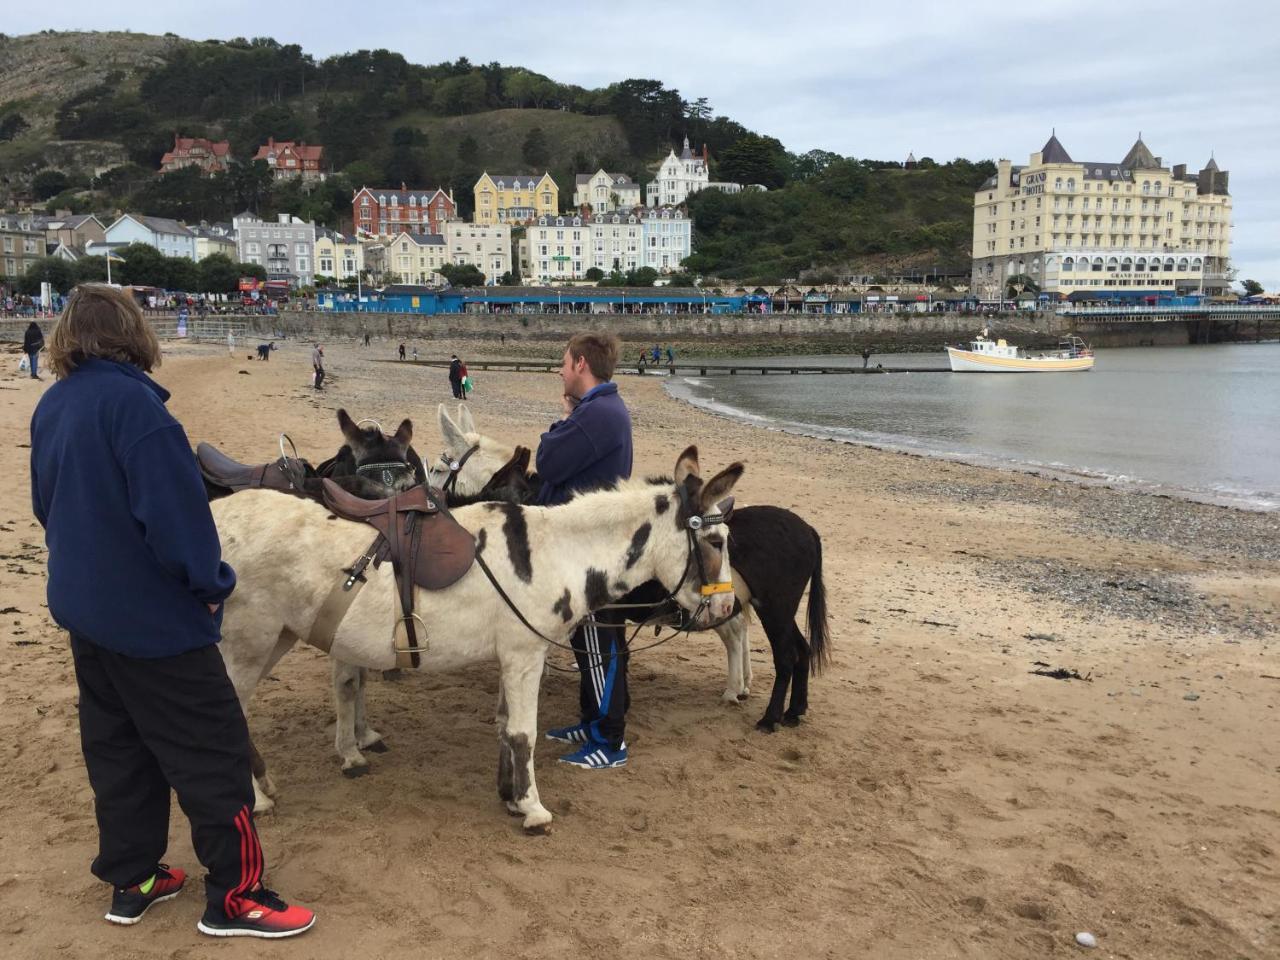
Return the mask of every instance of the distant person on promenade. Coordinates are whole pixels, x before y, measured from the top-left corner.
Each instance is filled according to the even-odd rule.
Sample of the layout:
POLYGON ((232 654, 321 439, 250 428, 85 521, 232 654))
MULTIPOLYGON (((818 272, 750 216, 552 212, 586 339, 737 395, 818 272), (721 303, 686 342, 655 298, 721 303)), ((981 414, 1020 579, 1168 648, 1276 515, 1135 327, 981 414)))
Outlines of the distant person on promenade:
POLYGON ((465 399, 462 388, 462 363, 456 354, 452 354, 448 370, 448 377, 453 397, 456 399, 465 399))
POLYGON ((418 349, 416 343, 412 349, 412 358, 414 362, 418 362, 418 349))
MULTIPOLYGON (((192 847, 205 869, 206 910, 197 926, 206 935, 280 938, 304 932, 315 922, 311 910, 287 905, 261 884, 266 866, 254 822, 250 740, 244 716, 218 649, 223 605, 236 586, 235 572, 222 560, 218 535, 187 436, 165 406, 170 394, 147 375, 161 360, 160 344, 131 295, 105 284, 80 284, 51 334, 48 359, 58 381, 42 395, 31 421, 30 482, 34 514, 45 530, 48 559, 47 601, 51 617, 70 634, 82 752, 93 795, 99 846, 90 871, 113 888, 107 921, 135 925, 153 905, 176 897, 185 886, 186 872, 162 862, 169 842, 170 790, 190 823, 192 847)), ((46 898, 65 925, 76 910, 75 882, 64 880, 58 893, 46 898)))
POLYGON ((403 362, 406 358, 406 348, 405 343, 401 342, 398 347, 398 359, 403 362))
POLYGON ((325 377, 324 362, 324 352, 321 344, 316 343, 312 354, 313 367, 315 376, 314 385, 314 389, 319 390, 323 390, 323 382, 325 377))
POLYGON ((869 361, 873 354, 872 350, 868 347, 863 349, 861 352, 861 356, 863 360, 863 370, 867 369, 869 361))
POLYGON ((675 357, 674 348, 670 345, 668 345, 665 352, 667 362, 669 366, 674 365, 675 357))
POLYGON ((45 343, 43 334, 38 324, 33 320, 24 333, 23 350, 28 359, 29 378, 36 380, 42 380, 38 373, 38 363, 39 353, 45 343))

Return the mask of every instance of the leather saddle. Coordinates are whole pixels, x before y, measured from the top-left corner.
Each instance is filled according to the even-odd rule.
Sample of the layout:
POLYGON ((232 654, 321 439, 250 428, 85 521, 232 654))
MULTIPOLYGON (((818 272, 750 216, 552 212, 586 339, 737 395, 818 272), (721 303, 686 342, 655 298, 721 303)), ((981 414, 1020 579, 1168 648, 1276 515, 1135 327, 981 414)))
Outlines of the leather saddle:
POLYGON ((260 465, 246 465, 236 461, 206 442, 200 442, 196 449, 197 464, 203 477, 209 484, 235 492, 246 489, 269 489, 305 497, 304 483, 308 471, 302 461, 283 457, 273 462, 260 465))
POLYGON ((414 586, 430 590, 444 589, 463 577, 476 560, 475 539, 441 506, 441 498, 423 484, 385 499, 371 500, 360 498, 326 477, 322 482, 322 502, 338 517, 372 526, 377 534, 371 546, 344 571, 345 577, 334 586, 314 621, 307 641, 329 652, 339 625, 360 586, 365 582, 364 571, 371 562, 376 567, 385 560, 391 561, 402 612, 392 636, 397 666, 417 667, 429 644, 425 622, 414 612, 414 586))
POLYGON ((398 583, 402 568, 412 583, 429 590, 444 589, 460 579, 473 565, 476 547, 474 537, 466 530, 441 506, 443 500, 422 484, 388 498, 376 500, 364 499, 349 492, 330 479, 323 480, 323 503, 336 515, 345 519, 369 524, 377 531, 396 570, 398 583))

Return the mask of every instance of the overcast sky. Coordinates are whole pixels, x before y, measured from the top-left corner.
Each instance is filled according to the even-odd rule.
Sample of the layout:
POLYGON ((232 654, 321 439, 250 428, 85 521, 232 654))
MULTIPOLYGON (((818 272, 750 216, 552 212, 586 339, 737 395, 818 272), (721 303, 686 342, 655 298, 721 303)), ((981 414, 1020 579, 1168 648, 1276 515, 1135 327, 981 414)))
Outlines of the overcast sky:
POLYGON ((716 110, 799 151, 819 148, 857 157, 1007 158, 1023 164, 1053 129, 1075 160, 1119 161, 1140 132, 1155 156, 1199 170, 1213 153, 1221 169, 1230 171, 1234 210, 1233 259, 1241 275, 1280 290, 1280 14, 1270 0, 1229 0, 1129 5, 1040 0, 1022 4, 976 0, 879 4, 875 11, 841 0, 654 2, 623 5, 581 2, 538 4, 402 2, 382 9, 325 0, 168 5, 134 0, 62 0, 56 5, 12 4, 2 28, 11 35, 47 29, 170 32, 194 39, 264 36, 298 44, 317 58, 354 49, 386 47, 419 64, 467 58, 525 66, 561 81, 593 87, 632 77, 657 78, 689 100, 705 95, 716 110))

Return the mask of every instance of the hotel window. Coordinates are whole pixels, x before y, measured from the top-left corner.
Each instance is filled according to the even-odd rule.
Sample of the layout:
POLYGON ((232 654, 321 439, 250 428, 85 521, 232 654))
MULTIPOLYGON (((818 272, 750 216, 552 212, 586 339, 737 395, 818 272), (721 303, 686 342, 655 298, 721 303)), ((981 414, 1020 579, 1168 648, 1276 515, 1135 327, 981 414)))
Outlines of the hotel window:
POLYGON ((1067 183, 1067 191, 1073 193, 1075 192, 1075 188, 1076 186, 1074 178, 1068 178, 1067 183))

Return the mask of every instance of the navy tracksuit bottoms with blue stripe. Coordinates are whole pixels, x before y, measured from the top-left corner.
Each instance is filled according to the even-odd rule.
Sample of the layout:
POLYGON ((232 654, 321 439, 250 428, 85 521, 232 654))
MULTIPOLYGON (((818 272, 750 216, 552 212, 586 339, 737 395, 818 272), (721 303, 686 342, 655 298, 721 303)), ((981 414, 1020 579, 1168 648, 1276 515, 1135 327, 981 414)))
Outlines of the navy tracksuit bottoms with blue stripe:
POLYGON ((624 742, 626 713, 629 707, 627 676, 628 655, 626 646, 625 612, 602 609, 593 616, 602 623, 586 623, 575 631, 571 640, 580 673, 580 710, 582 722, 587 725, 593 739, 617 750, 624 742))

